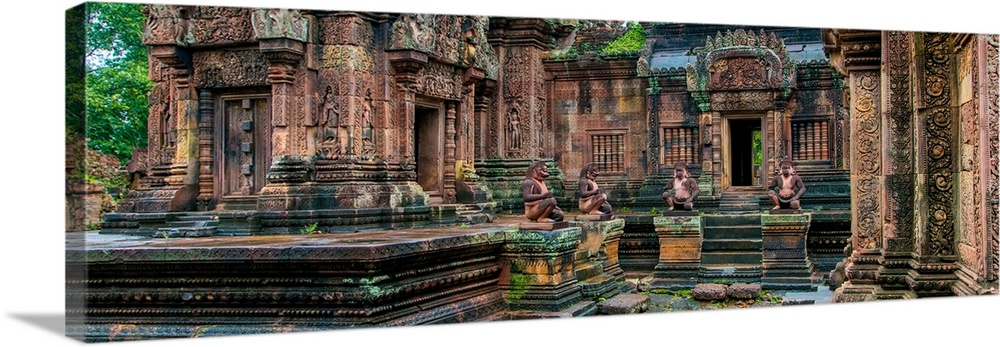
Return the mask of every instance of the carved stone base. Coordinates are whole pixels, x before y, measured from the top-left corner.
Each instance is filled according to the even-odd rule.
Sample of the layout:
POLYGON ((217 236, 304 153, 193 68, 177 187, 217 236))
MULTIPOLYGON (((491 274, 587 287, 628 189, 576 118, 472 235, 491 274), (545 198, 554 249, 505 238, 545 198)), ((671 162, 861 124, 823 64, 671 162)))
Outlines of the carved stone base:
POLYGON ((182 186, 159 186, 161 187, 143 188, 130 191, 126 197, 119 205, 118 212, 153 213, 169 211, 170 203, 176 193, 182 186))
POLYGON ((79 237, 66 240, 67 292, 66 333, 70 337, 92 342, 173 337, 211 336, 289 331, 313 331, 357 327, 416 325, 478 320, 505 310, 504 294, 496 285, 501 272, 501 251, 507 231, 498 228, 441 234, 441 230, 340 235, 297 235, 241 238, 215 236, 204 239, 157 239, 139 242, 89 233, 72 233, 79 237))
POLYGON ((857 285, 849 283, 845 283, 844 285, 836 290, 833 295, 832 302, 836 303, 855 302, 873 301, 876 300, 876 294, 878 287, 874 285, 857 285))
POLYGON ((796 214, 801 214, 803 210, 799 209, 778 209, 776 210, 770 210, 766 213, 768 214, 775 215, 796 214))
POLYGON ((907 280, 908 285, 916 294, 919 298, 929 297, 952 296, 954 293, 952 288, 959 278, 954 272, 958 270, 958 266, 953 263, 942 262, 938 263, 923 262, 919 263, 915 262, 910 266, 916 269, 910 271, 907 280))
POLYGON ((700 214, 698 210, 667 210, 662 213, 662 217, 671 217, 692 216, 699 216, 700 214))
POLYGON ((428 204, 428 197, 416 182, 355 182, 348 184, 330 182, 284 183, 271 183, 264 187, 258 197, 257 210, 266 211, 312 210, 341 209, 388 208, 415 206, 423 206, 428 204))
POLYGON ((651 275, 659 257, 659 240, 652 220, 658 216, 647 214, 624 214, 616 217, 626 222, 619 246, 618 254, 621 267, 628 277, 645 277, 651 275))
POLYGON ((817 286, 811 282, 812 264, 807 258, 806 245, 806 239, 811 215, 807 213, 781 213, 777 214, 765 214, 761 216, 762 230, 762 275, 761 279, 763 290, 816 290, 817 286))
POLYGON ((607 221, 611 220, 615 217, 610 214, 581 214, 583 215, 578 215, 574 217, 574 221, 607 221))
POLYGON ((460 181, 456 183, 456 200, 460 203, 484 203, 492 200, 492 196, 491 192, 477 182, 473 181, 460 181))
POLYGON ((548 231, 566 228, 570 226, 568 221, 561 221, 559 222, 523 222, 518 225, 521 230, 544 230, 548 231))
POLYGON ((580 242, 581 230, 577 226, 552 230, 522 230, 511 231, 506 234, 501 261, 502 269, 499 287, 507 294, 507 302, 510 309, 556 312, 577 304, 582 298, 573 267, 575 252, 580 242))
POLYGON ((683 211, 681 215, 655 217, 653 221, 660 245, 658 263, 654 269, 651 287, 655 289, 663 288, 672 290, 681 289, 692 289, 697 283, 699 270, 701 262, 701 249, 703 238, 703 227, 700 215, 688 213, 691 211, 683 211))
POLYGON ((624 272, 618 264, 618 243, 623 232, 625 220, 615 219, 617 220, 590 222, 571 221, 570 225, 581 229, 580 243, 574 255, 574 272, 585 298, 596 299, 600 297, 609 297, 618 293, 617 281, 624 278, 624 272))

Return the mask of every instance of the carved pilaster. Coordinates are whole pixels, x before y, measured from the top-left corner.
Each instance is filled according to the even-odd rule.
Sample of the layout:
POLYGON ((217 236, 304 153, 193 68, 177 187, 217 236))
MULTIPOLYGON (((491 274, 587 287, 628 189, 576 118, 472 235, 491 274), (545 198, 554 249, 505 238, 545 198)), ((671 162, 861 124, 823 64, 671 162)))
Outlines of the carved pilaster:
POLYGON ((1000 41, 1000 35, 985 35, 984 39, 985 43, 984 47, 986 59, 983 91, 981 95, 986 108, 983 115, 988 125, 988 131, 982 131, 988 134, 988 147, 989 159, 982 162, 989 167, 983 170, 988 173, 985 201, 989 201, 987 209, 987 226, 984 230, 987 234, 987 279, 996 285, 1000 271, 1000 262, 998 262, 998 253, 1000 249, 1000 208, 1000 153, 1000 117, 1000 106, 997 101, 1000 97, 1000 74, 998 74, 998 66, 1000 62, 998 58, 998 41, 1000 41))
POLYGON ((444 164, 444 198, 445 203, 454 203, 456 194, 455 185, 456 172, 455 174, 456 150, 456 103, 452 102, 446 102, 445 123, 444 164))
POLYGON ((955 237, 954 190, 956 186, 954 151, 956 134, 955 117, 953 110, 955 65, 953 53, 954 47, 949 34, 933 33, 915 34, 915 55, 918 116, 916 131, 918 139, 916 152, 917 160, 915 212, 916 222, 916 259, 912 263, 907 285, 920 296, 951 295, 951 285, 957 278, 953 273, 958 267, 954 264, 957 259, 954 247, 955 237))
POLYGON ((906 275, 909 269, 908 263, 914 250, 913 229, 913 196, 914 192, 913 147, 913 111, 911 94, 912 32, 888 31, 882 33, 883 50, 882 55, 884 69, 882 79, 885 97, 882 102, 883 114, 882 147, 886 155, 882 159, 885 192, 882 201, 884 215, 881 220, 883 231, 883 257, 878 274, 878 282, 882 290, 879 294, 880 298, 914 297, 913 292, 909 290, 906 280, 906 275))
POLYGON ((404 117, 405 130, 400 137, 402 153, 400 155, 401 159, 401 166, 405 169, 412 170, 415 164, 414 152, 415 92, 417 81, 428 62, 427 54, 415 51, 409 50, 405 51, 393 51, 388 53, 388 58, 393 70, 398 90, 403 99, 396 111, 404 117))
POLYGON ((851 170, 851 184, 852 250, 845 268, 848 281, 834 293, 834 302, 864 301, 876 299, 879 264, 883 262, 883 203, 884 185, 883 142, 884 122, 882 114, 883 88, 881 78, 881 33, 872 31, 836 30, 830 34, 834 38, 826 40, 835 42, 838 58, 831 64, 847 76, 845 81, 847 89, 845 105, 848 115, 844 132, 849 131, 849 166, 851 170))
POLYGON ((207 90, 201 90, 198 97, 199 107, 199 153, 198 157, 199 165, 199 184, 198 205, 198 210, 214 210, 215 201, 213 172, 213 164, 215 156, 214 149, 214 135, 213 137, 215 106, 215 101, 211 92, 207 90))

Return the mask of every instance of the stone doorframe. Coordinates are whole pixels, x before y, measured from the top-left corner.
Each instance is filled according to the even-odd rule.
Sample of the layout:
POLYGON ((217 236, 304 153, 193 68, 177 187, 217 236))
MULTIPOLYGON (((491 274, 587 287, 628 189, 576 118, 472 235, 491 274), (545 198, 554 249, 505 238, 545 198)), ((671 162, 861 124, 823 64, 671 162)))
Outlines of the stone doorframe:
POLYGON ((716 38, 708 37, 704 46, 696 49, 697 57, 696 65, 687 64, 687 89, 697 105, 700 112, 701 126, 712 128, 704 136, 711 136, 711 147, 705 149, 714 152, 706 155, 711 161, 711 165, 704 165, 703 173, 710 173, 714 192, 728 187, 730 182, 723 177, 724 155, 728 155, 728 117, 742 117, 740 115, 751 115, 762 118, 764 162, 763 181, 776 172, 776 163, 790 152, 790 113, 786 110, 795 80, 795 65, 788 57, 783 39, 779 39, 774 33, 745 31, 741 29, 719 34, 716 38), (710 126, 715 123, 722 126, 710 126))
MULTIPOLYGON (((732 171, 731 162, 733 150, 730 135, 730 121, 737 120, 745 121, 748 120, 756 120, 760 122, 762 135, 762 158, 770 158, 769 148, 773 149, 773 147, 765 146, 771 141, 773 136, 766 131, 767 125, 772 121, 770 116, 765 114, 739 113, 721 115, 720 127, 716 127, 719 133, 720 141, 721 160, 718 166, 721 183, 720 187, 722 192, 733 186, 731 182, 732 171)), ((767 176, 766 164, 762 171, 761 185, 741 186, 747 188, 764 188, 765 184, 763 178, 767 176)))

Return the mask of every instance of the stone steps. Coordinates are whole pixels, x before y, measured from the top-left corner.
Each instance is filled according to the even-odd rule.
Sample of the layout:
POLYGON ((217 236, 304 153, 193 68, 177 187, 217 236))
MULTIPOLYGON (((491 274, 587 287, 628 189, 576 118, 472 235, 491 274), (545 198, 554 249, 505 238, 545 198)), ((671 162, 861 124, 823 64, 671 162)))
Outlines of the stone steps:
POLYGON ((762 236, 762 228, 758 225, 756 226, 742 226, 720 227, 705 227, 703 230, 703 236, 705 241, 713 240, 736 239, 761 240, 762 236))
POLYGON ((165 227, 157 228, 158 233, 153 237, 162 237, 166 238, 175 237, 202 237, 215 235, 219 222, 215 216, 211 215, 177 215, 174 220, 167 221, 165 227))
POLYGON ((704 226, 706 227, 715 227, 722 226, 726 227, 737 226, 754 226, 759 227, 761 222, 761 214, 734 214, 710 215, 711 214, 703 216, 704 226))
POLYGON ((746 265, 747 266, 758 265, 762 264, 762 255, 760 251, 755 252, 703 252, 702 255, 701 262, 702 266, 707 267, 726 264, 746 265))
POLYGON ((725 251, 748 251, 761 252, 762 248, 762 241, 759 239, 718 239, 704 240, 702 244, 702 252, 725 251))

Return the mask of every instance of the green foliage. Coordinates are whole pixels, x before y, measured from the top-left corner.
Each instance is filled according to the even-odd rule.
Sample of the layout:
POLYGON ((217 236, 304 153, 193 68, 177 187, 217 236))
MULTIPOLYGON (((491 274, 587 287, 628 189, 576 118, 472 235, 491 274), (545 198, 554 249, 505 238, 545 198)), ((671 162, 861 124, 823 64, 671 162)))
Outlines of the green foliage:
POLYGON ((299 232, 304 235, 321 234, 322 232, 317 230, 318 226, 318 223, 314 223, 307 225, 299 232))
POLYGON ((625 214, 630 213, 632 212, 631 208, 630 208, 626 206, 624 207, 619 208, 619 213, 625 214))
POLYGON ((754 154, 753 163, 755 165, 760 165, 763 163, 762 156, 762 131, 753 131, 752 136, 753 137, 752 150, 754 154))
POLYGON ((657 214, 662 214, 663 212, 664 211, 657 209, 659 208, 653 207, 652 207, 649 213, 652 214, 656 215, 657 214))
POLYGON ((86 3, 86 49, 85 56, 86 72, 85 105, 86 123, 85 128, 88 146, 103 153, 115 156, 124 164, 129 160, 133 149, 146 147, 147 138, 148 94, 152 87, 148 77, 147 49, 142 43, 143 17, 141 4, 109 3, 86 3))
POLYGON ((646 40, 644 29, 638 22, 628 22, 626 32, 616 39, 610 42, 600 50, 602 54, 608 56, 624 56, 638 53, 644 45, 646 40))

